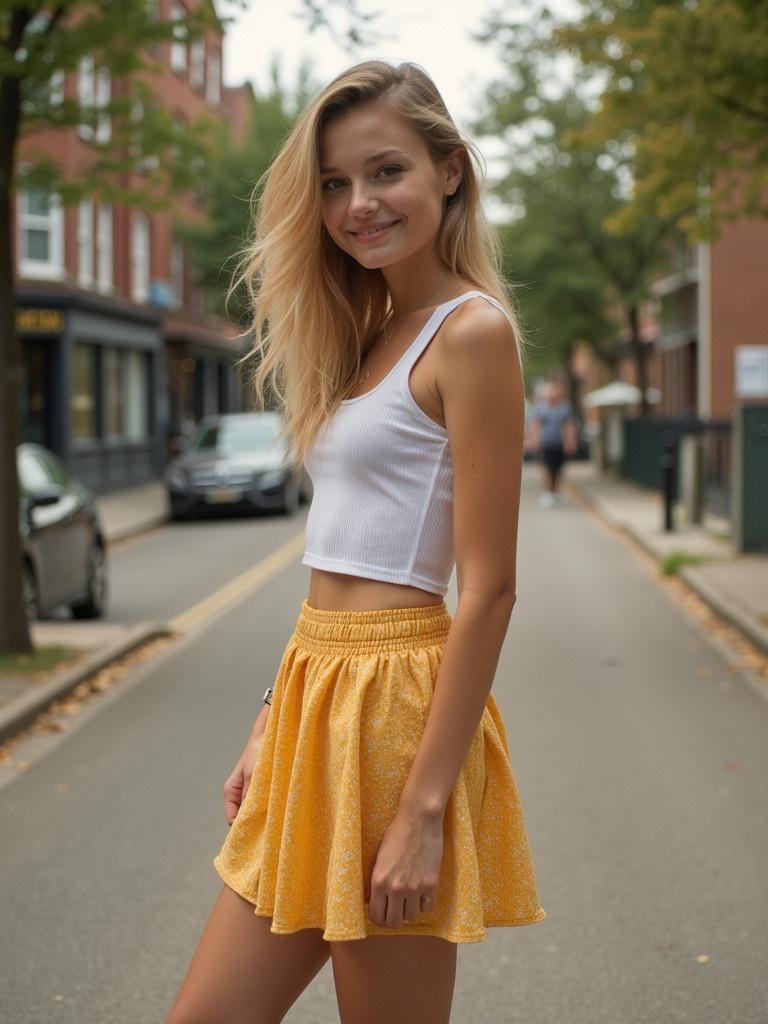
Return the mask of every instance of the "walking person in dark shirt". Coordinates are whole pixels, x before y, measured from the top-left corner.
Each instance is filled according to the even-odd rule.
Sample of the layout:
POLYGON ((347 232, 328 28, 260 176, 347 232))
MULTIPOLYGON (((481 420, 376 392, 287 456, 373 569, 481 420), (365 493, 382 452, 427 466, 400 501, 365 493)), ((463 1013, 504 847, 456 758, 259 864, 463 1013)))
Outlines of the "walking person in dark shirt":
POLYGON ((559 380, 548 381, 541 399, 535 405, 532 424, 531 448, 539 455, 544 471, 544 488, 540 497, 541 507, 551 507, 561 502, 558 487, 563 466, 566 459, 574 456, 577 449, 577 427, 572 404, 565 396, 565 391, 559 380))

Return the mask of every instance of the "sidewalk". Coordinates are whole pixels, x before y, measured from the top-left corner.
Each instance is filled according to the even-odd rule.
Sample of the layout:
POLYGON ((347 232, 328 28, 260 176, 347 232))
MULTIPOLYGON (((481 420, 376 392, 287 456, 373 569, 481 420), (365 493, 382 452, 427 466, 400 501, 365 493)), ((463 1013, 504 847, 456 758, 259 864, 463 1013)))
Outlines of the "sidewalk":
MULTIPOLYGON (((79 656, 64 667, 31 678, 15 675, 0 675, 0 743, 30 724, 36 716, 76 688, 81 682, 150 640, 170 633, 165 624, 152 622, 128 625, 96 620, 90 621, 59 618, 31 623, 32 640, 35 646, 60 645, 77 649, 79 656)), ((166 522, 168 517, 166 492, 163 483, 155 482, 97 497, 96 501, 107 541, 113 543, 166 522)))
POLYGON ((578 461, 567 464, 566 484, 593 506, 600 516, 610 524, 622 528, 653 556, 660 559, 672 552, 682 552, 708 559, 697 566, 682 566, 678 574, 714 611, 737 628, 764 653, 768 654, 768 555, 736 553, 727 535, 727 521, 710 519, 702 526, 680 523, 676 517, 676 529, 670 532, 663 530, 663 504, 660 494, 630 482, 600 475, 592 463, 578 461))
POLYGON ((134 534, 162 524, 168 519, 168 507, 166 491, 163 483, 158 480, 147 484, 98 497, 96 502, 108 542, 112 543, 134 534))

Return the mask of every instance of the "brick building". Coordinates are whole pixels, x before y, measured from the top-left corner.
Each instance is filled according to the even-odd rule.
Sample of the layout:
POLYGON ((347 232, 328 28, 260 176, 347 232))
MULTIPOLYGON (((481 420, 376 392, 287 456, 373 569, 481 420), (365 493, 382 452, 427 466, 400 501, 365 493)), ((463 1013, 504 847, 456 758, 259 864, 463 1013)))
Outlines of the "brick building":
MULTIPOLYGON (((15 214, 15 245, 17 272, 17 321, 27 378, 20 398, 23 439, 37 441, 56 451, 70 469, 98 493, 158 478, 167 461, 169 439, 205 414, 243 408, 242 388, 232 364, 242 349, 232 324, 204 314, 203 296, 194 281, 175 224, 204 218, 203 195, 178 196, 171 209, 158 212, 85 198, 78 206, 62 208, 53 195, 32 187, 18 193, 15 214)), ((161 68, 148 79, 158 100, 183 124, 206 112, 227 121, 233 134, 244 129, 249 87, 225 90, 222 84, 222 29, 212 28, 188 46, 177 40, 157 45, 152 55, 161 68)), ((88 162, 92 141, 109 141, 111 126, 106 114, 93 130, 88 124, 61 130, 43 129, 21 140, 20 164, 34 151, 53 154, 69 179, 88 162)), ((126 85, 85 57, 77 72, 60 76, 51 88, 87 104, 106 103, 126 85)), ((188 9, 178 0, 158 0, 160 17, 184 19, 188 9)), ((129 189, 153 167, 149 163, 122 178, 129 189)))
POLYGON ((673 258, 670 273, 655 282, 653 290, 659 304, 659 328, 658 351, 663 398, 660 411, 673 417, 688 411, 708 420, 730 420, 737 405, 768 401, 768 220, 742 220, 724 225, 719 239, 709 244, 680 244, 673 258))

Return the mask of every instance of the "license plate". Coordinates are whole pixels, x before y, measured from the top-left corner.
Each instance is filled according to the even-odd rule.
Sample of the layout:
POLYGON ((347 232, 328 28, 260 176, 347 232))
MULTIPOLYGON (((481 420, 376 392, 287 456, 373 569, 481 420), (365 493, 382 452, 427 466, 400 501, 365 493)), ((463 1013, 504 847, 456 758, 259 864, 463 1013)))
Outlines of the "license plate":
POLYGON ((214 504, 235 502, 241 499, 242 495, 242 491, 234 489, 230 487, 218 487, 209 491, 205 495, 206 501, 214 504))

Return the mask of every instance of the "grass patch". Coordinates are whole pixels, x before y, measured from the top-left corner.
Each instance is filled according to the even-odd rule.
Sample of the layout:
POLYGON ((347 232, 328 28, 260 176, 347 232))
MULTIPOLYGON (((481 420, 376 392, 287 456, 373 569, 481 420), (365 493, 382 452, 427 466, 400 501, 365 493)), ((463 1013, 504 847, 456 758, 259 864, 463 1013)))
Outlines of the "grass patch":
POLYGON ((58 645, 37 646, 31 653, 0 652, 0 674, 27 675, 31 676, 36 674, 48 672, 56 668, 65 666, 69 663, 76 661, 82 653, 81 649, 58 645))
POLYGON ((698 555, 683 551, 676 550, 670 552, 660 559, 659 565, 660 571, 663 575, 670 576, 676 575, 680 568, 689 565, 697 565, 709 560, 707 556, 702 555, 698 555))

